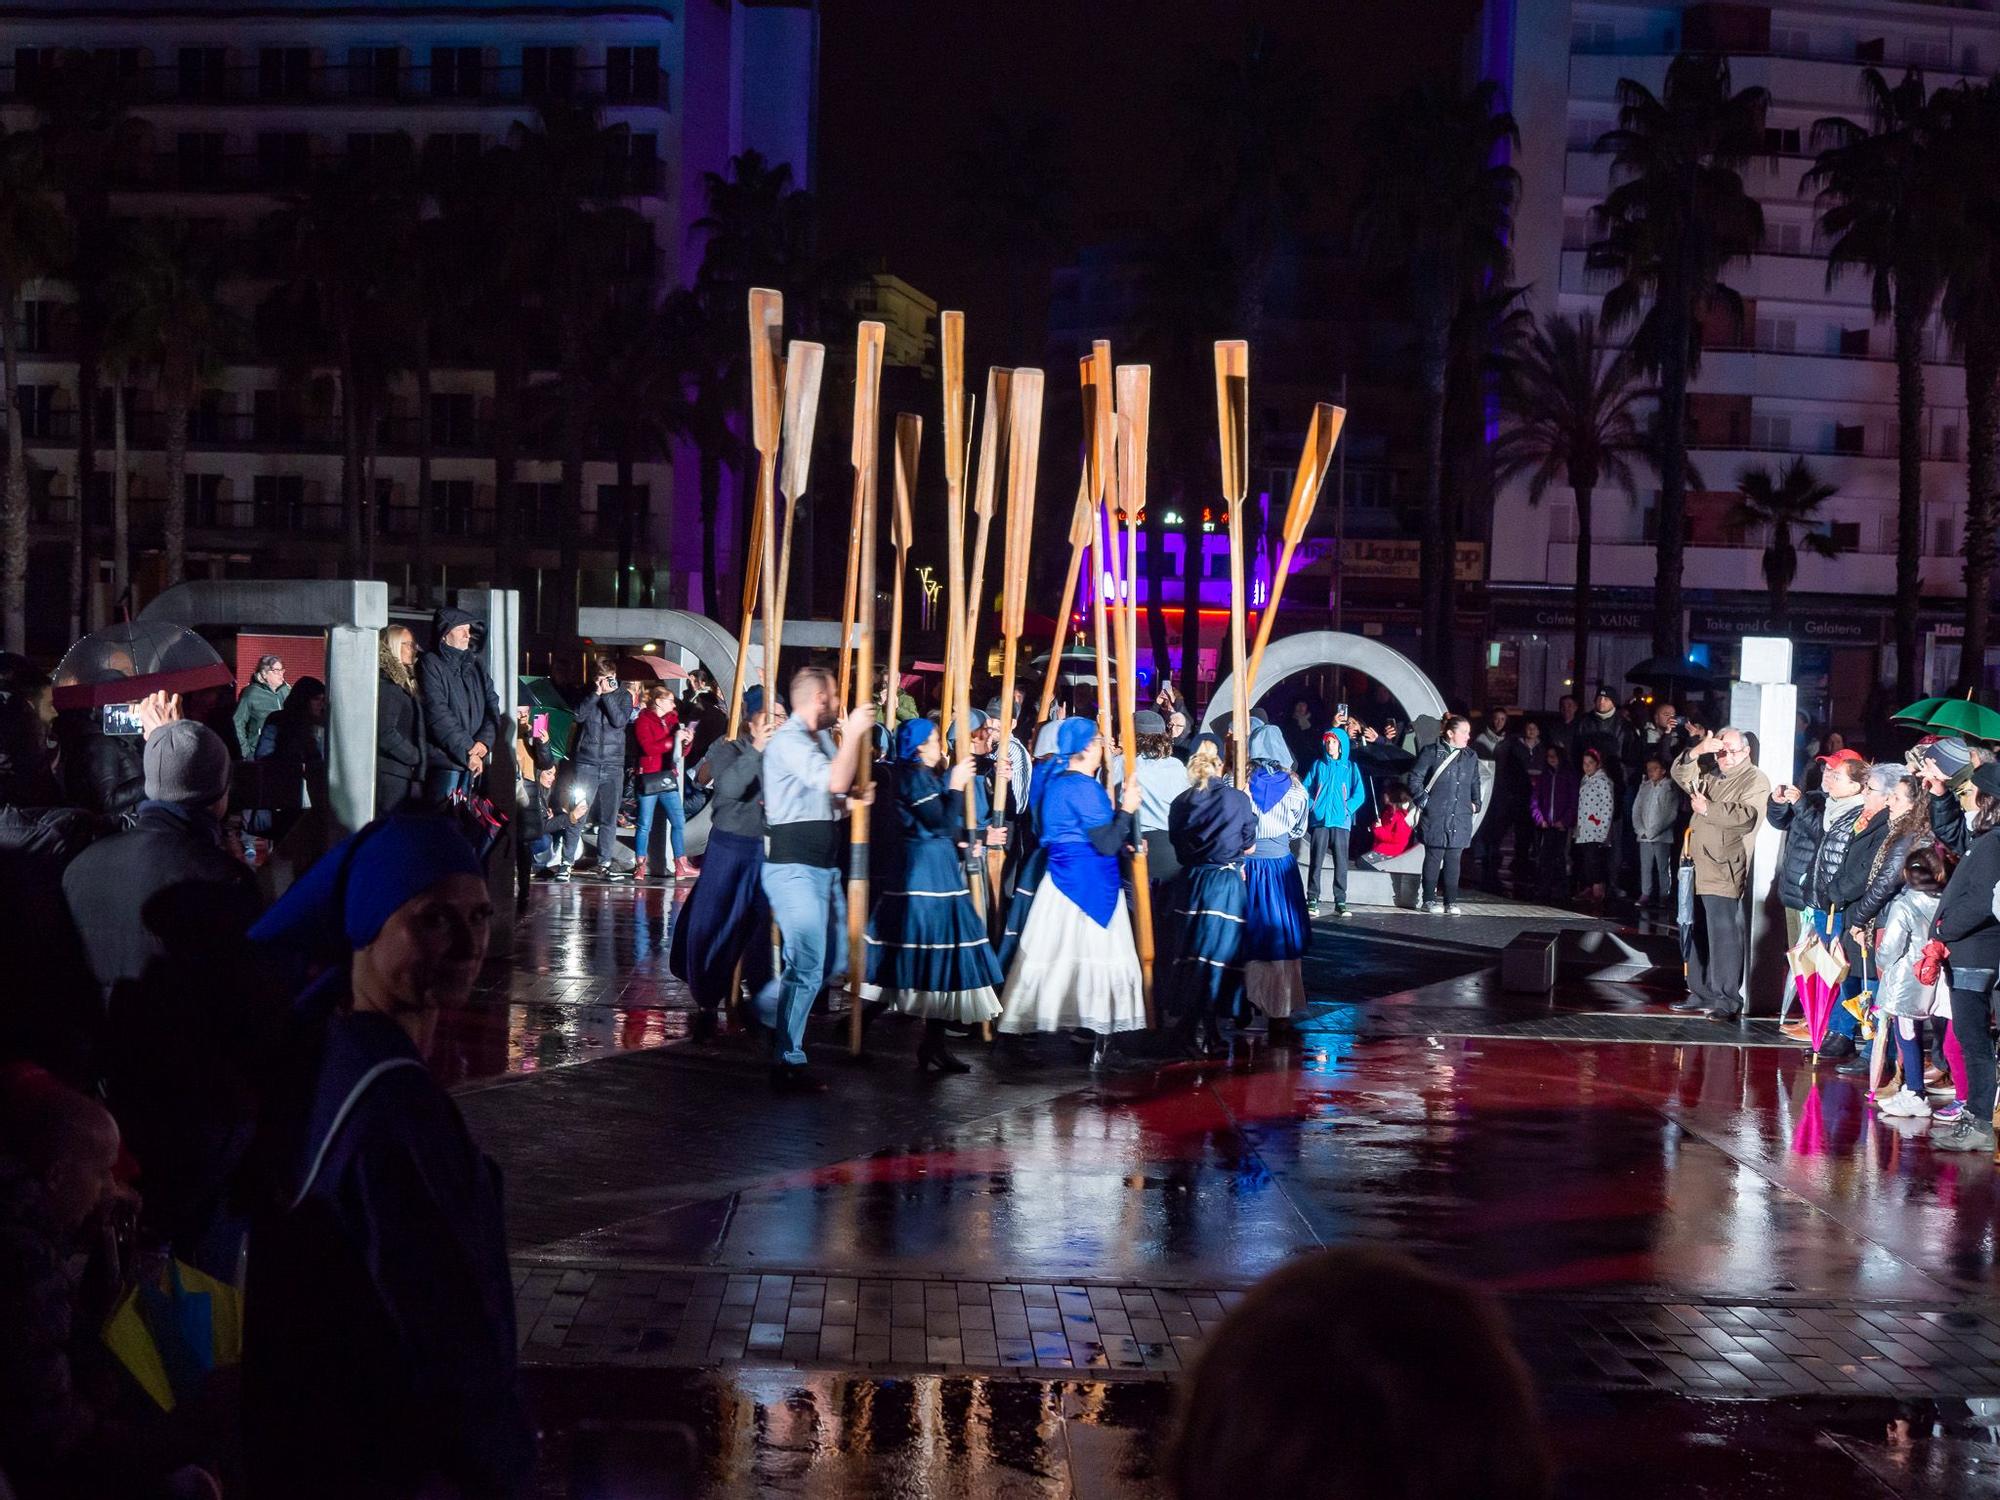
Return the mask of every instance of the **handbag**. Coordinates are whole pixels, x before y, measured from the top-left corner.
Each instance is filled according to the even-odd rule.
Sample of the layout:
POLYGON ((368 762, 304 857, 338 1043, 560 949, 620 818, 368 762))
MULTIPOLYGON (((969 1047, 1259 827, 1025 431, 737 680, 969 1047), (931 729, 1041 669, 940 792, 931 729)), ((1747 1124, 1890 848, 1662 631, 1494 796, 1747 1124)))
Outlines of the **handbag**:
POLYGON ((676 773, 664 770, 650 773, 640 773, 636 779, 636 793, 642 797, 657 796, 676 789, 676 773))
MULTIPOLYGON (((1458 748, 1454 748, 1440 762, 1425 782, 1420 795, 1427 800, 1432 789, 1444 772, 1462 752, 1458 748)), ((1421 820, 1424 809, 1414 799, 1406 814, 1413 831, 1417 828, 1421 820)))

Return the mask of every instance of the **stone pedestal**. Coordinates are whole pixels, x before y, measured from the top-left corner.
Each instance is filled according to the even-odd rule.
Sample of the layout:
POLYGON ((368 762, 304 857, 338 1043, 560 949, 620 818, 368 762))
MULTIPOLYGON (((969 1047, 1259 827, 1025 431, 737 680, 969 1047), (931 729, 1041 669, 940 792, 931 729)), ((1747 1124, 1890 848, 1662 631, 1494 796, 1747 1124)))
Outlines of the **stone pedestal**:
MULTIPOLYGON (((1756 637, 1742 641, 1742 670, 1746 678, 1731 683, 1729 724, 1757 737, 1758 764, 1774 788, 1796 780, 1795 749, 1797 690, 1792 681, 1792 642, 1786 638, 1756 637)), ((1782 1011, 1786 989, 1788 944, 1784 912, 1778 894, 1777 881, 1784 835, 1764 821, 1754 836, 1747 897, 1749 905, 1746 1005, 1751 1015, 1776 1016, 1782 1011)))

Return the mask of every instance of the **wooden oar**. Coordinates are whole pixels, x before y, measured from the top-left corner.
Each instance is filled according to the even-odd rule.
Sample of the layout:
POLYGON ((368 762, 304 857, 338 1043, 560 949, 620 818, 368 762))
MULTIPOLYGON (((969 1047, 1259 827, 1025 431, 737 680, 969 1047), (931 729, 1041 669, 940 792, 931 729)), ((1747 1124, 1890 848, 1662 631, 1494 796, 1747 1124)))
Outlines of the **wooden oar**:
POLYGON ((901 688, 900 680, 904 587, 909 551, 913 543, 912 498, 916 486, 922 428, 922 416, 904 412, 896 414, 893 480, 892 541, 896 561, 889 640, 888 682, 883 709, 883 722, 892 738, 898 729, 897 706, 901 688))
POLYGON ((1094 340, 1091 354, 1080 361, 1086 479, 1092 507, 1093 616, 1097 661, 1097 717, 1100 735, 1105 742, 1104 777, 1115 802, 1118 792, 1111 778, 1112 707, 1107 652, 1106 582, 1116 590, 1121 570, 1113 554, 1107 567, 1105 540, 1107 533, 1116 534, 1107 507, 1107 493, 1114 488, 1115 440, 1114 375, 1109 341, 1094 340))
MULTIPOLYGON (((994 795, 995 826, 1004 830, 1011 784, 1011 746, 1015 727, 1013 702, 1019 637, 1023 631, 1042 411, 1043 372, 1026 367, 1012 372, 1007 384, 1006 417, 1008 487, 1002 604, 1002 669, 999 730, 1000 751, 994 795)), ((999 909, 1005 849, 988 847, 988 888, 995 911, 999 909)), ((992 387, 989 383, 989 413, 992 409, 992 387)))
POLYGON ((753 508, 750 536, 744 566, 745 572, 741 594, 736 663, 732 679, 729 712, 729 738, 735 739, 741 727, 743 696, 747 674, 749 650, 760 578, 763 547, 763 516, 761 510, 753 508))
MULTIPOLYGON (((969 723, 971 667, 976 653, 977 623, 981 608, 989 535, 1008 445, 1010 371, 989 367, 979 454, 971 501, 978 525, 962 635, 963 656, 961 686, 969 709, 961 723, 969 723)), ((978 822, 975 787, 968 780, 963 797, 964 825, 968 832, 968 867, 976 857, 978 822)), ((969 734, 962 727, 958 737, 958 759, 971 760, 969 734)), ((1003 774, 1008 764, 1005 742, 1001 743, 998 764, 1003 774)), ((1002 819, 995 801, 995 823, 1002 819)), ((981 861, 978 872, 984 873, 987 864, 981 861)), ((975 888, 976 899, 983 894, 975 888)))
POLYGON ((775 683, 778 679, 791 564, 793 531, 797 502, 807 486, 818 401, 822 382, 825 348, 819 343, 794 341, 788 346, 784 380, 781 461, 779 487, 785 498, 783 535, 779 543, 779 565, 776 592, 776 633, 767 637, 768 678, 775 683))
POLYGON ((1284 520, 1282 548, 1250 654, 1247 677, 1249 693, 1254 694, 1262 658, 1273 628, 1294 553, 1307 528, 1328 471, 1346 414, 1344 409, 1322 402, 1315 406, 1284 520))
POLYGON ((1091 542, 1092 509, 1088 494, 1088 475, 1080 475, 1069 535, 1070 555, 1058 612, 1055 617, 1055 631, 1039 704, 1037 725, 1047 723, 1058 680, 1083 557, 1091 542))
POLYGON ((946 509, 947 590, 945 668, 940 685, 940 731, 957 722, 960 705, 955 701, 964 606, 964 510, 965 460, 964 313, 946 310, 939 314, 940 379, 943 416, 942 435, 946 509))
MULTIPOLYGON (((875 612, 876 492, 879 432, 878 396, 885 328, 880 322, 866 321, 859 324, 851 460, 854 469, 855 563, 851 584, 861 630, 855 648, 855 671, 859 696, 872 693, 875 612)), ((863 1002, 861 992, 866 977, 865 932, 868 914, 869 809, 863 802, 872 778, 873 743, 859 753, 850 802, 848 908, 850 1016, 850 1053, 858 1057, 862 1050, 863 1002)))
POLYGON ((776 471, 783 410, 779 383, 783 340, 783 298, 779 291, 753 287, 748 300, 750 355, 752 445, 758 456, 755 505, 762 529, 759 564, 764 646, 762 674, 767 694, 773 691, 778 679, 773 635, 781 632, 777 622, 776 599, 778 530, 776 516, 776 471))
POLYGON ((837 695, 840 709, 843 714, 854 706, 851 690, 851 672, 857 609, 855 594, 858 580, 860 533, 856 525, 850 532, 843 598, 842 625, 839 647, 837 695))
MULTIPOLYGON (((1121 730, 1126 752, 1125 784, 1128 789, 1138 780, 1137 697, 1138 634, 1137 629, 1137 525, 1146 503, 1150 394, 1150 366, 1132 365, 1117 368, 1117 513, 1125 528, 1125 589, 1119 664, 1121 730)), ((1131 864, 1134 938, 1141 965, 1148 1028, 1157 1024, 1154 990, 1156 956, 1147 847, 1142 835, 1135 839, 1131 864)))
POLYGON ((1222 497, 1228 510, 1231 581, 1231 639, 1233 662, 1233 717, 1235 777, 1238 788, 1247 788, 1249 749, 1249 690, 1245 628, 1244 568, 1242 508, 1248 490, 1248 346, 1244 340, 1225 340, 1214 345, 1222 497))

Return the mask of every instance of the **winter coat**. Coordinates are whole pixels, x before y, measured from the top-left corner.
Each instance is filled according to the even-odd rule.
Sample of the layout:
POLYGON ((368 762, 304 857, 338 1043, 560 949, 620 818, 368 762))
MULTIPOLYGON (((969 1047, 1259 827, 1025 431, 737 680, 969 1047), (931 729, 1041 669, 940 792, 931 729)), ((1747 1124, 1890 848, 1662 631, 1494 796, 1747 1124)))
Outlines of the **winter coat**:
POLYGON ((676 771, 674 745, 678 727, 677 717, 671 710, 664 718, 648 709, 639 709, 631 723, 639 751, 637 770, 642 775, 676 771))
POLYGON ((1572 828, 1573 842, 1580 844, 1602 844, 1609 843, 1616 814, 1616 794, 1610 775, 1602 768, 1581 778, 1578 789, 1576 820, 1572 828))
POLYGON ((84 961, 81 941, 64 898, 62 877, 69 864, 110 826, 102 819, 77 809, 0 807, 0 909, 13 932, 33 938, 8 945, 6 986, 0 986, 0 1056, 32 1060, 79 1082, 91 1075, 101 1018, 100 995, 84 961))
MULTIPOLYGON (((1814 888, 1824 907, 1843 911, 1847 925, 1855 925, 1857 913, 1851 908, 1866 893, 1889 834, 1890 815, 1885 808, 1867 820, 1864 828, 1858 815, 1851 820, 1843 816, 1822 842, 1822 855, 1826 857, 1839 834, 1840 858, 1829 874, 1819 871, 1814 888)), ((1893 894, 1897 880, 1888 881, 1888 894, 1893 894)))
POLYGON ((1933 841, 1927 828, 1919 828, 1891 838, 1885 825, 1881 839, 1868 839, 1865 833, 1849 844, 1849 854, 1836 895, 1843 913, 1843 941, 1851 964, 1858 964, 1861 954, 1860 943, 1866 940, 1867 930, 1874 927, 1889 904, 1905 886, 1904 865, 1912 851, 1933 841), (1856 855, 1857 846, 1865 840, 1874 851, 1865 861, 1856 855))
POLYGON ((762 840, 767 831, 761 798, 762 753, 754 747, 747 727, 736 740, 720 740, 697 766, 708 773, 713 794, 710 804, 712 828, 733 835, 762 840))
POLYGON ((1952 969, 2000 969, 2000 921, 1994 914, 1996 886, 2000 886, 2000 828, 1975 836, 1947 882, 1936 916, 1936 934, 1950 949, 1952 969))
POLYGON ((1588 749, 1598 750, 1602 769, 1615 782, 1624 775, 1625 768, 1637 742, 1636 733, 1623 714, 1615 709, 1609 716, 1600 715, 1593 711, 1584 713, 1576 722, 1576 752, 1572 764, 1579 764, 1582 753, 1588 749))
POLYGON ((1458 849, 1469 847, 1480 802, 1479 761, 1469 747, 1453 755, 1452 749, 1439 739, 1421 750, 1408 778, 1414 804, 1423 810, 1418 833, 1429 848, 1458 849))
POLYGON ((1804 792, 1796 803, 1769 802, 1766 811, 1768 823, 1786 834, 1778 874, 1778 890, 1784 907, 1795 911, 1806 910, 1811 904, 1809 888, 1818 862, 1824 826, 1825 794, 1819 791, 1804 792))
POLYGON ((1384 810, 1373 828, 1373 854, 1385 859, 1393 858, 1406 852, 1414 840, 1414 832, 1402 807, 1391 805, 1384 810))
POLYGON ((137 736, 106 736, 98 726, 97 710, 67 712, 59 718, 57 726, 64 802, 90 812, 114 816, 132 813, 144 799, 143 739, 137 736))
POLYGON ((1931 1014, 1932 988, 1919 985, 1915 973, 1916 962, 1929 936, 1940 900, 1936 895, 1905 888, 1889 903, 1876 932, 1871 962, 1876 975, 1875 996, 1878 1006, 1892 1015, 1915 1018, 1931 1014))
POLYGON ((385 674, 378 674, 377 779, 377 815, 387 812, 421 785, 425 768, 425 733, 422 697, 403 688, 385 674))
POLYGON ((1729 775, 1709 774, 1700 767, 1699 758, 1688 752, 1677 759, 1672 770, 1673 779, 1690 797, 1699 794, 1708 798, 1707 812, 1694 814, 1688 831, 1696 895, 1739 899, 1744 893, 1749 867, 1749 845, 1770 801, 1770 780, 1747 758, 1729 775))
POLYGON ((577 766, 622 771, 626 755, 626 730, 633 720, 635 709, 630 693, 620 685, 605 693, 594 692, 585 699, 578 712, 572 760, 577 766))
POLYGON ((1304 779, 1304 785, 1311 802, 1310 825, 1317 828, 1348 829, 1353 826, 1354 815, 1365 802, 1366 794, 1361 774, 1351 757, 1351 744, 1346 731, 1335 727, 1331 732, 1338 737, 1339 753, 1337 757, 1324 754, 1312 763, 1304 779))
POLYGON ((1533 821, 1538 828, 1567 830, 1574 827, 1577 820, 1580 781, 1575 771, 1566 765, 1559 769, 1546 768, 1534 784, 1531 812, 1533 821))
POLYGON ((417 668, 422 701, 427 767, 465 770, 474 742, 483 743, 490 753, 499 746, 499 701, 479 655, 471 649, 460 650, 441 644, 421 658, 417 668))
POLYGON ((62 801, 61 791, 56 779, 47 731, 34 700, 26 694, 0 690, 0 807, 53 807, 62 801))
POLYGON ((276 689, 271 688, 258 679, 253 679, 237 703, 232 720, 240 753, 243 759, 253 759, 265 722, 283 706, 290 693, 292 685, 288 683, 276 689))
POLYGON ((1843 810, 1834 810, 1830 818, 1822 816, 1822 829, 1812 862, 1806 871, 1802 892, 1805 898, 1805 909, 1830 910, 1837 905, 1837 890, 1840 871, 1847 854, 1861 810, 1857 799, 1853 807, 1843 810))
POLYGON ((1634 834, 1640 843, 1664 843, 1672 840, 1680 814, 1685 804, 1682 795, 1670 778, 1663 777, 1658 781, 1642 781, 1635 792, 1632 816, 1634 834))

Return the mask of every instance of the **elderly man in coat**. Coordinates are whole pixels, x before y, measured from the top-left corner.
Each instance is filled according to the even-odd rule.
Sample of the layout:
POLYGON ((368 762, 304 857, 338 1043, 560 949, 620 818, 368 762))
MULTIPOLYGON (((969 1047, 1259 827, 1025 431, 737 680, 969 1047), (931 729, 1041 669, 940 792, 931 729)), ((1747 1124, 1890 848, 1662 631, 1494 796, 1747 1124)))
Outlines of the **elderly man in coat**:
POLYGON ((1674 1008, 1703 1011, 1716 1019, 1735 1019, 1744 1015, 1745 895, 1750 866, 1750 844, 1772 795, 1769 780, 1755 765, 1743 731, 1728 727, 1689 747, 1672 766, 1672 779, 1688 794, 1692 815, 1688 843, 1706 934, 1705 950, 1698 947, 1689 960, 1689 997, 1674 1008))

